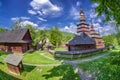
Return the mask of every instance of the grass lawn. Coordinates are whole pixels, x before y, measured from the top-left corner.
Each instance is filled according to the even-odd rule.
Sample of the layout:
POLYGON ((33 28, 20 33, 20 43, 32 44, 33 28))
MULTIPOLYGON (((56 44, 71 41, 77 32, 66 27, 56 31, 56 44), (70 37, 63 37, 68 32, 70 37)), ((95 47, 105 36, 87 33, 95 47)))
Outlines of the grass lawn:
POLYGON ((7 69, 5 70, 1 68, 0 69, 0 80, 22 80, 20 79, 25 80, 80 80, 78 75, 76 71, 73 69, 71 65, 64 64, 66 65, 52 66, 43 66, 39 67, 31 66, 24 65, 24 70, 21 75, 14 75, 10 73, 9 72, 6 66, 4 64, 3 66, 7 69))
POLYGON ((46 66, 42 67, 44 66, 40 67, 35 67, 32 71, 28 73, 24 79, 25 80, 79 80, 79 76, 78 75, 74 70, 72 67, 73 66, 67 65, 61 65, 57 66, 51 66, 47 67, 49 66, 46 66))
MULTIPOLYGON (((24 70, 21 75, 17 75, 11 74, 8 70, 7 66, 3 59, 3 58, 0 57, 0 80, 80 80, 78 75, 76 71, 73 69, 71 65, 65 64, 57 66, 34 66, 22 65, 24 66, 24 70)), ((43 52, 39 51, 34 51, 36 52, 32 52, 28 54, 25 54, 25 56, 23 60, 27 62, 28 61, 30 63, 48 64, 52 64, 55 63, 53 64, 58 63, 56 64, 60 63, 53 60, 48 59, 40 55, 40 54, 44 52, 42 51, 43 52)), ((52 58, 54 57, 50 54, 45 53, 45 55, 51 58, 52 58)), ((4 57, 8 54, 1 54, 2 57, 4 57)))
POLYGON ((92 61, 81 63, 77 65, 82 69, 84 69, 82 70, 90 74, 95 73, 95 76, 97 76, 97 80, 119 80, 120 76, 120 71, 119 73, 120 69, 120 52, 118 51, 114 51, 116 50, 110 52, 113 52, 109 55, 105 57, 92 61))
POLYGON ((55 51, 67 51, 65 47, 57 47, 59 48, 55 48, 55 51))
POLYGON ((31 52, 24 55, 23 62, 27 63, 36 64, 59 64, 61 63, 52 59, 54 59, 53 55, 43 51, 34 51, 36 52, 31 52), (50 59, 49 60, 49 58, 50 58, 50 59))

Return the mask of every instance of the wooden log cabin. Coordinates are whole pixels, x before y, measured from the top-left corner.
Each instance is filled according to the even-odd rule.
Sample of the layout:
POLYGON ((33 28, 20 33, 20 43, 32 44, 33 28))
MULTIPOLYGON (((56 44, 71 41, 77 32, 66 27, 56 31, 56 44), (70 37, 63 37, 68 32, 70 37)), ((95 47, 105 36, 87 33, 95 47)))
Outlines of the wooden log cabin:
POLYGON ((5 59, 6 64, 7 63, 8 68, 11 73, 17 74, 21 74, 21 73, 23 69, 22 58, 23 56, 12 54, 9 54, 5 59))
POLYGON ((30 33, 28 29, 20 29, 16 30, 11 30, 4 32, 0 33, 0 50, 1 50, 12 53, 20 53, 18 54, 23 53, 31 49, 32 47, 31 42, 32 44, 32 39, 30 33))

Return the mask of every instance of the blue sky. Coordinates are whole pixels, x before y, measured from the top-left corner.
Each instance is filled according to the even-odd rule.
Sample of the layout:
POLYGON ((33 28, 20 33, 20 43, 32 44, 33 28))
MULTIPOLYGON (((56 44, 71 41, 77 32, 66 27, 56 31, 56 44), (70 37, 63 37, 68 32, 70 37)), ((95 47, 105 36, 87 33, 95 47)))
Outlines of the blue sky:
POLYGON ((56 25, 63 31, 71 32, 75 33, 76 29, 76 26, 79 22, 79 12, 81 7, 84 10, 86 18, 87 18, 87 22, 90 24, 92 18, 92 21, 97 31, 99 29, 102 35, 107 34, 114 32, 113 28, 109 27, 112 26, 108 23, 103 23, 102 20, 104 19, 104 15, 100 17, 97 17, 97 12, 96 14, 94 8, 100 4, 96 3, 89 2, 91 1, 89 0, 0 0, 0 26, 4 27, 8 29, 9 29, 13 26, 11 25, 20 18, 23 20, 23 25, 30 24, 40 29, 48 29, 56 25))

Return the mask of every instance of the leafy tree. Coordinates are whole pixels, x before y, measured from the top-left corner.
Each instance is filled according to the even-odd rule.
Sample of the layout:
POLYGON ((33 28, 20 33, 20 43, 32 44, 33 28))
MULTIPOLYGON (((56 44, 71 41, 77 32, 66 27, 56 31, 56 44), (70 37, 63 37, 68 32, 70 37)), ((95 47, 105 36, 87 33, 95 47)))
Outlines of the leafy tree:
POLYGON ((73 33, 63 32, 62 33, 62 41, 67 42, 75 35, 73 33))
POLYGON ((20 19, 14 23, 12 28, 15 29, 21 29, 23 27, 21 25, 22 19, 20 19))
POLYGON ((62 38, 62 34, 58 27, 56 25, 54 28, 50 29, 49 37, 50 41, 53 45, 57 47, 61 45, 62 38))
POLYGON ((116 37, 119 45, 120 45, 120 30, 116 33, 116 37))
POLYGON ((7 30, 1 27, 0 28, 0 32, 5 32, 7 30))
POLYGON ((116 34, 110 34, 112 35, 103 36, 103 40, 104 40, 106 46, 115 45, 113 46, 118 46, 118 41, 115 35, 116 34))
POLYGON ((37 44, 40 40, 42 42, 41 44, 41 48, 43 51, 43 47, 45 43, 45 39, 47 38, 46 30, 38 30, 36 34, 35 43, 37 44))
POLYGON ((26 25, 25 28, 29 29, 31 36, 33 40, 33 43, 32 43, 35 47, 36 43, 35 41, 36 37, 36 28, 31 25, 26 25))
POLYGON ((100 15, 105 14, 105 21, 109 21, 114 20, 116 21, 117 26, 120 25, 120 0, 113 0, 115 1, 111 0, 92 0, 90 1, 95 2, 99 4, 100 5, 95 8, 95 9, 98 14, 98 16, 102 16, 100 15))

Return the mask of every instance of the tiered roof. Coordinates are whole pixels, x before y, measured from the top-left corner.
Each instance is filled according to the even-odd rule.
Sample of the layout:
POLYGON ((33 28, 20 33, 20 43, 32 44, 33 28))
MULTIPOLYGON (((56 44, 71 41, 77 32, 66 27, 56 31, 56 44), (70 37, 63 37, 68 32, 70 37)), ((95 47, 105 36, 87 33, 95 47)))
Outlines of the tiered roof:
POLYGON ((74 37, 73 38, 71 41, 70 40, 68 44, 70 45, 74 45, 87 44, 95 44, 95 41, 93 39, 83 32, 81 32, 80 35, 77 35, 74 37))

